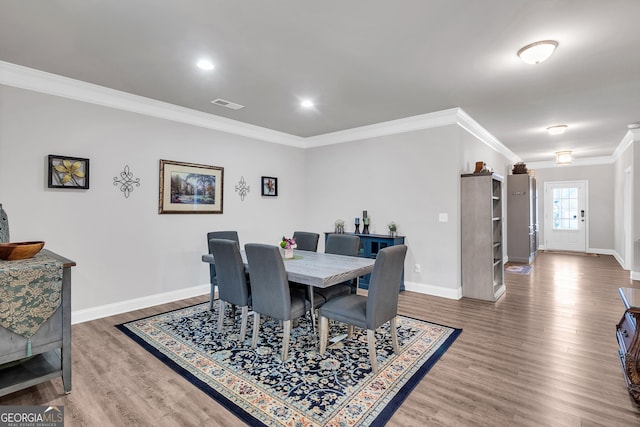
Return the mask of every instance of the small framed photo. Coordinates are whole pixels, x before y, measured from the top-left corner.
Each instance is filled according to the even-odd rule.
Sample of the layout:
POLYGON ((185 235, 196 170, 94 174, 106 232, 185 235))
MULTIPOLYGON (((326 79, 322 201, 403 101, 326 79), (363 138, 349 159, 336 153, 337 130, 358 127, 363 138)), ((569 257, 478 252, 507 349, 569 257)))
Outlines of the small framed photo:
POLYGON ((48 188, 83 189, 89 189, 89 159, 57 155, 48 155, 48 188))
POLYGON ((159 189, 159 214, 187 214, 191 213, 218 214, 223 214, 223 180, 224 168, 213 166, 164 160, 160 160, 159 189))
POLYGON ((267 177, 263 176, 262 179, 261 191, 262 196, 278 196, 278 185, 277 183, 278 179, 274 177, 267 177))

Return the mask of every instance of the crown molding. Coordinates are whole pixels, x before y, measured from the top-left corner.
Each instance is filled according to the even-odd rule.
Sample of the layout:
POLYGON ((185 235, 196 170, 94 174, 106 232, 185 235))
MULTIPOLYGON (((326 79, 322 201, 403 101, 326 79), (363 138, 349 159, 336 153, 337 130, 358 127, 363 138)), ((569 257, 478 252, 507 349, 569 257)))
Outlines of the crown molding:
POLYGON ((559 165, 554 161, 547 161, 533 162, 527 163, 527 168, 530 169, 564 168, 580 166, 590 166, 597 165, 612 164, 615 162, 615 158, 612 156, 603 156, 601 157, 593 157, 589 158, 579 159, 574 158, 571 164, 559 165))
POLYGON ((612 156, 616 160, 621 156, 634 141, 640 141, 640 129, 630 129, 625 135, 617 147, 612 156))
POLYGON ((306 138, 305 143, 305 148, 310 148, 366 139, 450 125, 458 125, 490 148, 503 155, 514 162, 521 161, 519 157, 505 146, 489 132, 459 107, 445 110, 374 124, 341 131, 324 134, 306 138))
POLYGON ((573 159, 572 163, 567 165, 559 165, 554 161, 547 161, 527 163, 527 167, 531 169, 560 168, 580 166, 591 166, 596 165, 611 164, 615 163, 633 142, 640 141, 640 129, 632 129, 627 132, 614 152, 611 156, 594 157, 581 159, 573 159))
POLYGON ((458 108, 450 109, 383 122, 325 134, 318 135, 306 138, 305 143, 306 148, 310 148, 348 142, 402 133, 455 124, 457 123, 457 114, 458 108))
POLYGON ((160 101, 101 86, 5 62, 0 61, 0 84, 26 89, 112 108, 124 110, 164 119, 188 124, 270 142, 298 147, 302 147, 304 138, 277 131, 206 113, 160 101))
POLYGON ((457 124, 495 151, 503 155, 514 163, 522 161, 520 157, 514 153, 503 144, 494 136, 483 127, 464 111, 460 108, 457 108, 457 112, 458 120, 457 124))
POLYGON ((141 114, 275 143, 303 148, 310 148, 431 128, 456 124, 491 148, 514 162, 520 161, 519 157, 510 150, 460 108, 454 108, 320 135, 305 138, 234 120, 109 88, 6 62, 0 61, 0 84, 11 86, 141 114))

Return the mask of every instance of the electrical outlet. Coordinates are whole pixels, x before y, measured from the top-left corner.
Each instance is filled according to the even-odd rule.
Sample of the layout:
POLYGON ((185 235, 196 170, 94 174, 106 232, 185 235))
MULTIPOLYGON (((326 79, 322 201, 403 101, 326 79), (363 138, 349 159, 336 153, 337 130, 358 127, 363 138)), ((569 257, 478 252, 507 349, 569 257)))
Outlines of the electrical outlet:
POLYGON ((439 222, 448 222, 448 214, 446 213, 440 213, 439 216, 439 222))
POLYGON ((419 264, 415 264, 414 268, 414 272, 419 273, 421 272, 421 265, 419 264))

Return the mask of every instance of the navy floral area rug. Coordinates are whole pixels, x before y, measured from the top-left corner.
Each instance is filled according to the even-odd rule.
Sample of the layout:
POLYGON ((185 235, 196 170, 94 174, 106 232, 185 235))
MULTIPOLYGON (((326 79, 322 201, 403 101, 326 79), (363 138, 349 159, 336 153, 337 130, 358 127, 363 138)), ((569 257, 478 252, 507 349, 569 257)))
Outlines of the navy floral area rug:
MULTIPOLYGON (((282 426, 368 426, 385 424, 416 385, 456 339, 461 330, 402 316, 397 321, 400 354, 393 353, 388 323, 376 331, 376 346, 379 369, 377 376, 370 369, 366 332, 355 327, 353 338, 328 343, 327 351, 322 357, 318 352, 316 339, 306 319, 301 319, 292 331, 288 360, 281 362, 282 329, 278 321, 263 318, 257 348, 251 349, 251 336, 253 316, 249 316, 247 335, 243 342, 239 342, 240 321, 233 322, 229 307, 222 332, 217 332, 218 304, 210 311, 208 302, 122 324, 118 328, 178 373, 216 400, 249 425, 282 426)), ((347 334, 346 326, 330 321, 330 338, 347 334)))

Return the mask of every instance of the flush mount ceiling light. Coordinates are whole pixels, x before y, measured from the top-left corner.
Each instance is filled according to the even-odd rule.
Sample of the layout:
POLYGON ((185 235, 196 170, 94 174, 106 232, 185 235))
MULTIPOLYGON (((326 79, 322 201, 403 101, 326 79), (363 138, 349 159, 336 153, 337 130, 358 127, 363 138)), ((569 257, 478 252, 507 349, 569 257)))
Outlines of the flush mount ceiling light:
POLYGON ((572 161, 572 151, 558 151, 560 152, 556 152, 556 160, 557 164, 561 165, 566 164, 570 164, 572 161))
POLYGON ((542 40, 525 46, 518 51, 518 56, 525 62, 529 64, 537 64, 544 61, 550 57, 558 45, 558 42, 551 40, 542 40))
POLYGON ((565 125, 555 125, 553 126, 547 127, 546 130, 552 135, 556 135, 563 134, 569 126, 565 125))
POLYGON ((213 64, 210 60, 204 59, 200 59, 196 64, 198 68, 208 71, 212 70, 215 68, 213 64))
POLYGON ((300 101, 300 105, 304 108, 308 108, 307 109, 314 107, 314 102, 308 99, 307 99, 300 101))

